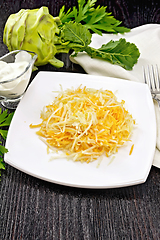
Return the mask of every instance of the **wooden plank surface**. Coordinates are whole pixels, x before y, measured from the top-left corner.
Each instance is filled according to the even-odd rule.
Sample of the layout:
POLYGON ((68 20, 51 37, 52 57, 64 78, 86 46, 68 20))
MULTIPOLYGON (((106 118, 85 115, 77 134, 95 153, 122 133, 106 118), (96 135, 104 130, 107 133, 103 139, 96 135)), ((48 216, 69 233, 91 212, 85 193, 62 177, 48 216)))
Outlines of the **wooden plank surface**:
MULTIPOLYGON (((0 187, 0 240, 10 240, 14 239, 19 240, 56 240, 60 239, 65 240, 98 240, 107 239, 119 240, 124 239, 128 240, 147 239, 160 239, 160 169, 153 167, 146 182, 140 185, 123 188, 100 190, 91 190, 66 187, 46 182, 30 176, 19 171, 6 164, 6 170, 2 172, 0 187)), ((148 23, 160 23, 160 2, 155 0, 150 1, 126 0, 96 1, 99 4, 108 6, 108 11, 111 11, 115 17, 123 22, 125 26, 131 28, 148 23)), ((3 32, 4 25, 9 15, 18 11, 22 8, 35 8, 43 6, 48 6, 52 15, 56 16, 60 8, 64 3, 68 9, 77 2, 72 0, 65 1, 23 0, 20 1, 0 0, 0 56, 4 55, 8 50, 2 42, 3 32)), ((42 67, 38 70, 85 72, 81 68, 71 63, 66 55, 61 55, 62 59, 65 60, 65 67, 59 70, 49 66, 42 67)))

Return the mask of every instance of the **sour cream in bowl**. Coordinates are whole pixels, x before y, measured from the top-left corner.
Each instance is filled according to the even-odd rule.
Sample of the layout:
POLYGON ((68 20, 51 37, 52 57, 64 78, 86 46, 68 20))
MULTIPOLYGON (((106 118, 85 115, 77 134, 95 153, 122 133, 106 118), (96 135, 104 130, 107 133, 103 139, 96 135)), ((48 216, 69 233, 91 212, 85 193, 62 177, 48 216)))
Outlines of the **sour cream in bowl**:
POLYGON ((0 58, 0 98, 1 104, 7 108, 14 109, 16 108, 26 89, 28 85, 31 75, 34 64, 36 60, 37 56, 35 53, 27 51, 21 50, 16 50, 11 52, 0 58))

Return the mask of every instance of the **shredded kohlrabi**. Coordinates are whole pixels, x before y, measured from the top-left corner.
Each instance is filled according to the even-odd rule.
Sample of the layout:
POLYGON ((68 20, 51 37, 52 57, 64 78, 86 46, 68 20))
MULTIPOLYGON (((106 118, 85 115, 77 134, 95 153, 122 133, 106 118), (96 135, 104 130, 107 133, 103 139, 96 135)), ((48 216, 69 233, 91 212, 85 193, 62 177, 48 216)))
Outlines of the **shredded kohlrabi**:
POLYGON ((30 128, 39 127, 37 133, 50 149, 55 150, 62 150, 65 154, 66 158, 76 161, 86 162, 88 163, 94 161, 104 154, 108 157, 117 152, 119 148, 123 146, 126 142, 130 141, 130 139, 135 121, 132 116, 124 107, 124 101, 118 102, 116 97, 112 91, 92 89, 80 86, 76 89, 68 89, 64 91, 60 91, 59 94, 52 103, 43 109, 41 115, 42 122, 37 125, 30 125, 30 128))

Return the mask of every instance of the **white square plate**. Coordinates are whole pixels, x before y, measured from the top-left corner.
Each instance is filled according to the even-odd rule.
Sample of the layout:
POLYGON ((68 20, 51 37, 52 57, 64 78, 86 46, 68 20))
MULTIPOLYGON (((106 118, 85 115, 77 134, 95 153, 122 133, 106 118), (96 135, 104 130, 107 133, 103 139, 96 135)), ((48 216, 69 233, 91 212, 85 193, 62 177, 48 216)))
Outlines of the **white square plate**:
POLYGON ((145 182, 149 173, 152 164, 156 142, 156 124, 154 108, 152 98, 149 90, 146 84, 133 82, 124 80, 106 77, 83 74, 52 72, 39 72, 32 82, 16 110, 9 129, 5 147, 10 151, 4 155, 5 162, 22 171, 35 177, 51 182, 69 186, 85 188, 111 188, 128 186, 145 182), (104 157, 99 167, 97 167, 98 160, 88 164, 84 163, 69 161, 65 159, 56 159, 49 162, 50 154, 47 154, 47 150, 46 146, 38 137, 35 133, 38 129, 30 129, 29 124, 37 124, 41 122, 40 117, 40 113, 43 107, 51 103, 57 94, 52 91, 60 90, 60 83, 64 89, 73 87, 76 88, 80 85, 97 89, 107 89, 112 91, 116 94, 118 101, 125 100, 125 108, 131 113, 137 124, 134 130, 131 139, 127 146, 120 148, 114 159, 110 164, 111 158, 104 157), (130 156, 129 152, 132 144, 134 144, 134 149, 130 156))

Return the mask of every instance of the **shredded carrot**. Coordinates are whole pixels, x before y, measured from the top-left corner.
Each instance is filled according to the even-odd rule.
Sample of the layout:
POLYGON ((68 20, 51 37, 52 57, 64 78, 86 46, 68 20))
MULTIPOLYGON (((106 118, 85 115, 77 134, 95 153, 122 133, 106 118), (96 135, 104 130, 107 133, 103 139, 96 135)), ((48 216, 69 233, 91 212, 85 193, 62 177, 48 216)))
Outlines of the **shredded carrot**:
POLYGON ((134 146, 134 143, 131 147, 129 154, 130 156, 132 154, 134 146))
POLYGON ((41 124, 37 124, 37 125, 30 124, 30 128, 36 128, 41 126, 41 124))
POLYGON ((45 142, 49 148, 53 149, 55 148, 64 152, 66 157, 75 161, 87 162, 88 163, 94 161, 100 156, 104 154, 108 157, 117 152, 120 147, 124 145, 125 142, 129 141, 135 122, 131 115, 124 107, 125 101, 118 102, 116 97, 111 90, 98 90, 79 86, 76 90, 73 89, 61 90, 58 95, 52 103, 44 108, 41 114, 42 124, 31 125, 32 129, 34 126, 41 128, 36 132, 45 142))

